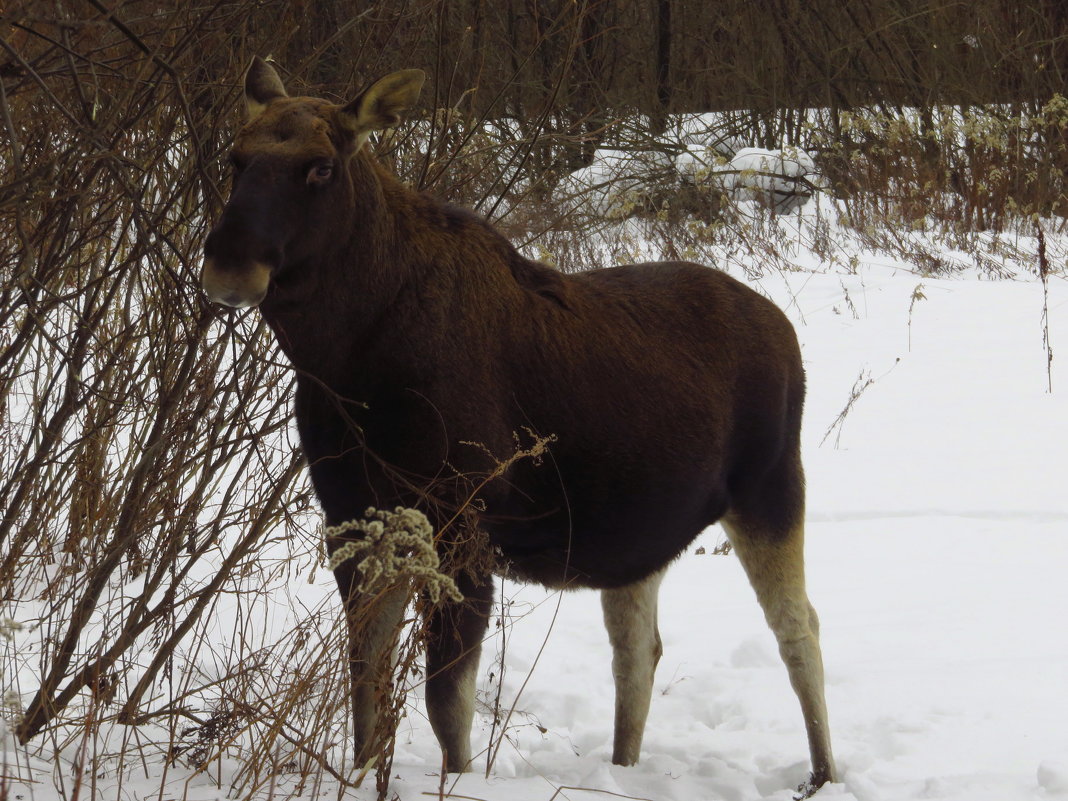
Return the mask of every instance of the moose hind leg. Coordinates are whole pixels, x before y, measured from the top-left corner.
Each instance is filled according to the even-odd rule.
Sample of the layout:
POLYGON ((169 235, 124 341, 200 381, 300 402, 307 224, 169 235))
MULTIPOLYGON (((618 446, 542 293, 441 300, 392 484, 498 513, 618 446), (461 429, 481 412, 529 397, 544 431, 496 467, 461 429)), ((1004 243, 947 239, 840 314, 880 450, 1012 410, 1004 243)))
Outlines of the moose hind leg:
POLYGON ((612 763, 622 765, 631 765, 638 762, 646 721, 650 706, 655 669, 663 651, 657 620, 658 590, 665 571, 661 570, 638 582, 621 588, 602 591, 601 597, 605 623, 613 653, 612 665, 615 687, 615 723, 612 763))
POLYGON ((430 722, 443 752, 447 772, 463 772, 469 770, 471 762, 470 734, 474 713, 476 683, 482 642, 488 624, 493 595, 492 580, 476 583, 463 573, 457 583, 465 600, 461 603, 443 602, 427 615, 427 662, 426 705, 430 722))
POLYGON ((806 727, 812 765, 812 775, 808 784, 809 793, 835 778, 835 768, 831 748, 824 690, 824 673, 819 638, 819 622, 805 590, 803 551, 803 523, 799 521, 784 535, 738 516, 729 516, 721 521, 756 593, 770 628, 775 636, 793 688, 799 700, 806 727))

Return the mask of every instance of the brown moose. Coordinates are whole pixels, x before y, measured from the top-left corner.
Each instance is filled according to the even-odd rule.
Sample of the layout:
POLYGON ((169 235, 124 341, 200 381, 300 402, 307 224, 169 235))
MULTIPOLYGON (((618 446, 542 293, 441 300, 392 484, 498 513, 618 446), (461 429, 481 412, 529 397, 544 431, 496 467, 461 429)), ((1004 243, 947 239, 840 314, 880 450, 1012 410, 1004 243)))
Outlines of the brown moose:
MULTIPOLYGON (((639 264, 565 275, 524 257, 483 219, 402 185, 365 147, 370 132, 394 126, 417 100, 425 75, 410 69, 383 77, 346 106, 287 94, 275 70, 256 57, 245 78, 248 120, 234 143, 232 196, 206 242, 202 286, 212 301, 238 308, 258 306, 297 373, 295 415, 316 492, 330 525, 363 516, 367 507, 417 506, 439 527, 470 490, 458 477, 485 474, 515 447, 515 432, 527 430, 554 437, 544 460, 519 460, 479 491, 479 525, 514 576, 551 586, 599 588, 613 656, 616 702, 613 763, 628 765, 638 760, 661 644, 657 626, 657 592, 666 568, 707 525, 722 522, 775 635, 806 722, 812 765, 809 793, 835 777, 827 720, 817 617, 806 595, 803 561, 804 485, 798 445, 805 381, 797 341, 789 321, 771 302, 717 269, 681 262, 639 264)), ((468 769, 477 667, 493 596, 491 575, 461 571, 456 577, 465 600, 429 612, 426 707, 450 772, 468 769)), ((403 592, 376 598, 371 624, 353 625, 369 607, 350 559, 335 574, 350 625, 349 647, 356 753, 366 759, 373 751, 376 689, 403 609, 403 592)))

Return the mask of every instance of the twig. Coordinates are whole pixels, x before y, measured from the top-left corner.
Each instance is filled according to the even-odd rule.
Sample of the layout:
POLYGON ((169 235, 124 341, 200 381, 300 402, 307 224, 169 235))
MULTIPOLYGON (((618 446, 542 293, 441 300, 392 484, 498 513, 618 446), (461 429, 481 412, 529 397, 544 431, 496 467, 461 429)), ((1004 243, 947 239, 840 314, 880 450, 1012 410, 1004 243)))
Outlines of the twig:
POLYGON ((839 446, 841 433, 844 422, 848 414, 861 395, 874 381, 867 370, 862 369, 851 389, 849 398, 846 404, 828 428, 820 442, 821 447, 836 428, 837 432, 834 443, 835 449, 839 446))
POLYGON ((562 602, 563 592, 558 590, 556 604, 549 626, 541 643, 538 651, 525 678, 516 695, 501 726, 501 732, 496 743, 490 743, 487 759, 486 775, 489 775, 500 748, 504 741, 508 725, 522 695, 547 645, 549 637, 557 620, 562 602))
POLYGON ((1052 394, 1052 369, 1053 353, 1050 341, 1049 330, 1049 290, 1048 281, 1050 273, 1050 267, 1048 259, 1044 232, 1040 223, 1036 220, 1035 224, 1037 233, 1038 247, 1038 267, 1043 290, 1043 303, 1041 321, 1043 336, 1042 340, 1046 356, 1047 392, 1052 394))
POLYGON ((591 793, 625 799, 629 801, 655 801, 648 798, 628 795, 601 789, 576 786, 559 786, 548 801, 554 801, 565 790, 580 792, 591 793))

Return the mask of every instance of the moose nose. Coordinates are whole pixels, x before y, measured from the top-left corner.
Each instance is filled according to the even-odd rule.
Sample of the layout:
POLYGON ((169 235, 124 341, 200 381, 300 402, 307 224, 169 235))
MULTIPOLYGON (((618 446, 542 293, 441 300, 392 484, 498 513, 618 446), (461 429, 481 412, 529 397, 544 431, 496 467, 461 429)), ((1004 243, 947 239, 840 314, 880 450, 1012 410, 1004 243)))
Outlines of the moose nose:
POLYGON ((258 305, 266 295, 270 280, 271 270, 269 266, 258 261, 254 261, 237 269, 223 269, 216 259, 206 255, 202 275, 202 287, 209 299, 213 302, 235 308, 248 308, 258 305))

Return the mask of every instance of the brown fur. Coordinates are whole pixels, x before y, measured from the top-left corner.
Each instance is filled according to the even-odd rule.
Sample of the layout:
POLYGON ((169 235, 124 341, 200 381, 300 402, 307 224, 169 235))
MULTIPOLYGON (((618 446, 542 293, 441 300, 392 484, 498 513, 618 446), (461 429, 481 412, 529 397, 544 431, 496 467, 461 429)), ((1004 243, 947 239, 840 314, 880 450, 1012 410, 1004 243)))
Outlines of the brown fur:
MULTIPOLYGON (((252 119, 239 134, 232 154, 241 170, 227 208, 206 242, 205 287, 215 300, 233 305, 258 305, 299 376, 295 413, 314 484, 329 524, 362 516, 367 506, 420 505, 440 525, 469 491, 465 477, 484 475, 514 450, 516 431, 556 437, 545 460, 520 460, 480 493, 481 525, 517 576, 553 586, 589 586, 615 592, 661 571, 704 528, 729 514, 733 538, 750 539, 773 571, 749 570, 762 604, 786 616, 805 599, 800 549, 804 503, 798 439, 804 390, 799 348, 790 323, 772 303, 720 271, 688 263, 643 264, 566 276, 522 256, 484 220, 403 186, 362 147, 369 131, 394 123, 413 101, 422 79, 414 70, 388 76, 347 106, 285 96, 270 68, 258 62, 245 82, 252 119), (317 165, 333 166, 325 182, 317 165), (785 601, 774 587, 790 587, 785 601)), ((489 577, 462 576, 467 603, 430 619, 428 708, 451 771, 467 766, 471 683, 492 595, 489 577)), ((368 684, 382 679, 369 664, 382 647, 354 635, 351 650, 358 751, 369 747, 368 684)), ((818 692, 806 688, 802 703, 809 726, 816 786, 833 777, 820 674, 818 692)), ((632 731, 617 734, 617 761, 635 762, 646 712, 625 715, 632 731)), ((357 578, 347 566, 336 573, 352 621, 366 602, 354 589, 357 578)), ((642 611, 622 600, 612 631, 642 611)), ((809 627, 778 626, 776 635, 808 637, 815 622, 809 627)), ((795 659, 810 689, 812 653, 795 659)))

